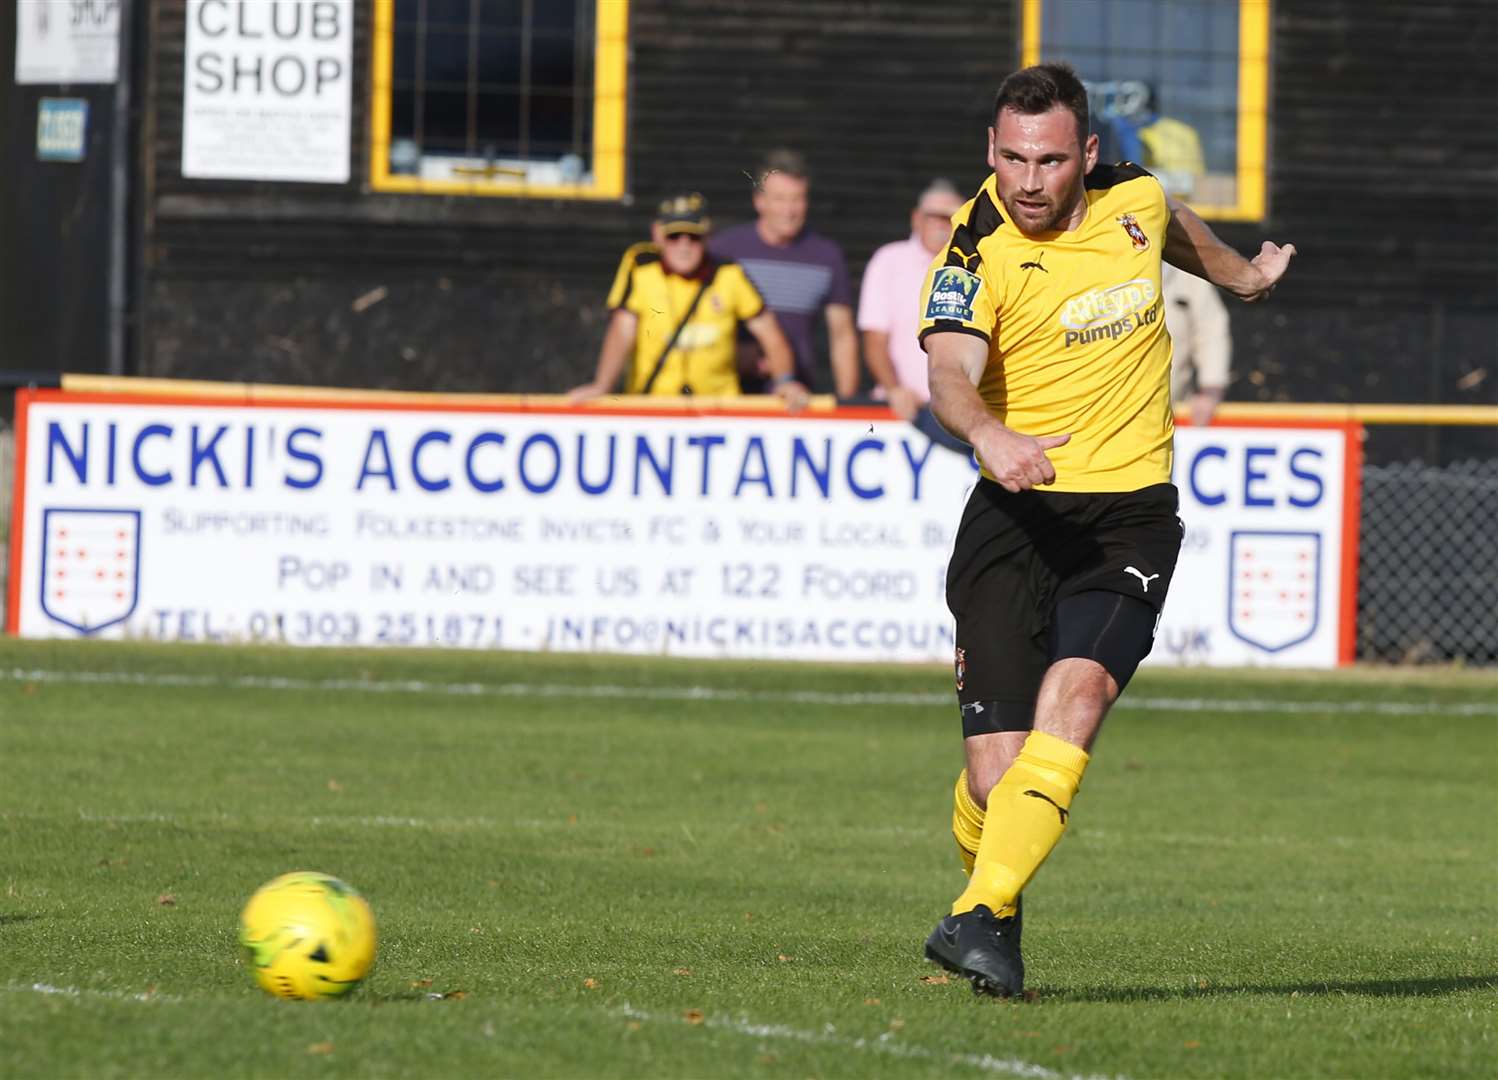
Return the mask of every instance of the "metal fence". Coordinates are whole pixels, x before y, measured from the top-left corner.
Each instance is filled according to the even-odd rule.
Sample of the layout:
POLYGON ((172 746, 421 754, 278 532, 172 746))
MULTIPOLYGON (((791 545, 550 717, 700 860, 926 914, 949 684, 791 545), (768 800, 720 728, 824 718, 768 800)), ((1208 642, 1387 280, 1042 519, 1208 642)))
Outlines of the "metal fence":
POLYGON ((12 487, 15 467, 14 456, 14 435, 10 424, 0 417, 0 627, 3 627, 8 593, 9 551, 9 521, 12 505, 12 487))
POLYGON ((1357 659, 1411 663, 1453 660, 1482 665, 1498 663, 1498 459, 1455 462, 1438 468, 1415 463, 1363 467, 1357 637, 1357 659))

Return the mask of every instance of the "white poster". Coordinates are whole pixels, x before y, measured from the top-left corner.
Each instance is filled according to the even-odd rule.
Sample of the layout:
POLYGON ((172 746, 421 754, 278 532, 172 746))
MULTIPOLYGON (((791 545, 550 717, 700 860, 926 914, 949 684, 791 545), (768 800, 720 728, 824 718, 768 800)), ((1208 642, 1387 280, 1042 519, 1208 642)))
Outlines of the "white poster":
POLYGON ((27 409, 22 551, 14 610, 21 635, 479 647, 830 660, 950 660, 955 644, 943 597, 945 560, 965 489, 975 475, 968 458, 935 445, 908 424, 864 418, 816 419, 778 415, 637 416, 590 413, 69 403, 63 395, 27 409))
POLYGON ((181 173, 190 178, 345 183, 350 177, 353 0, 187 0, 181 173))
POLYGON ((1174 479, 1179 491, 1184 543, 1149 663, 1327 667, 1352 661, 1356 585, 1358 473, 1347 474, 1356 436, 1347 428, 1266 428, 1221 425, 1176 429, 1174 479))
MULTIPOLYGON (((30 637, 84 636, 355 645, 413 645, 806 660, 951 662, 955 638, 944 596, 946 564, 966 493, 976 476, 970 458, 935 445, 914 428, 869 411, 793 417, 773 413, 639 414, 558 409, 388 408, 327 402, 246 406, 121 397, 81 401, 57 391, 18 395, 18 483, 9 630, 30 637)), ((1177 472, 1187 536, 1152 658, 1162 663, 1336 665, 1349 585, 1344 573, 1344 430, 1214 428, 1180 433, 1177 472)))
POLYGON ((16 7, 16 31, 15 80, 16 84, 107 84, 116 82, 118 65, 119 9, 117 0, 18 0, 16 7))

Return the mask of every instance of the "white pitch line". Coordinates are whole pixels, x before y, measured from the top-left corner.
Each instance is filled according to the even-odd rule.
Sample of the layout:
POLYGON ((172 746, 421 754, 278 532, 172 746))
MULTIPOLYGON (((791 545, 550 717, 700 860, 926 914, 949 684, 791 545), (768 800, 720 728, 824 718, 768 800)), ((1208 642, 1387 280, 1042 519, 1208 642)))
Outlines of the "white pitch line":
POLYGON ((1184 698, 1131 698, 1124 695, 1115 707, 1122 710, 1181 712, 1223 711, 1298 715, 1312 713, 1356 713, 1392 716, 1434 715, 1447 716, 1498 716, 1498 702, 1452 703, 1395 702, 1376 700, 1302 701, 1192 699, 1184 698))
MULTIPOLYGON (((1124 833, 1073 824, 1071 844, 1102 845, 1233 848, 1286 847, 1310 844, 1347 849, 1374 847, 1386 852, 1392 843, 1386 836, 1353 837, 1336 835, 1214 834, 1134 830, 1124 833)), ((318 828, 401 829, 444 833, 470 831, 493 832, 500 829, 574 831, 578 826, 563 819, 516 819, 508 821, 482 817, 424 819, 419 817, 386 815, 316 815, 309 818, 282 817, 255 819, 263 824, 286 824, 318 828)), ((78 821, 114 826, 141 825, 163 825, 180 829, 243 824, 243 820, 226 814, 170 815, 157 812, 137 814, 109 814, 82 809, 66 813, 42 813, 0 810, 0 821, 51 822, 74 815, 78 821)), ((930 840, 934 830, 909 826, 885 825, 853 828, 859 835, 891 835, 918 841, 930 840)), ((1414 841, 1407 842, 1420 850, 1408 852, 1405 857, 1479 862, 1485 857, 1481 852, 1431 851, 1414 841)), ((595 830, 616 828, 611 822, 594 822, 588 827, 595 830)), ((616 826, 622 830, 638 835, 636 827, 616 826)))
MULTIPOLYGON (((1121 1075, 1067 1074, 1022 1059, 1002 1058, 990 1054, 950 1053, 898 1040, 893 1032, 886 1032, 875 1038, 840 1036, 830 1023, 819 1031, 799 1029, 785 1025, 758 1023, 742 1018, 706 1017, 702 1026, 764 1040, 774 1040, 826 1046, 908 1060, 944 1061, 1022 1080, 1128 1080, 1121 1075)), ((76 1000, 92 999, 146 1003, 181 1003, 185 1000, 174 995, 90 989, 36 982, 28 984, 0 984, 0 992, 64 997, 76 1000)), ((679 1017, 648 1013, 626 1004, 618 1011, 627 1018, 643 1022, 687 1022, 679 1017)))
POLYGON ((180 1003, 185 999, 172 995, 149 992, 130 992, 81 988, 66 986, 61 987, 41 982, 27 984, 12 983, 0 985, 0 991, 7 993, 31 993, 49 996, 58 996, 76 999, 93 999, 142 1002, 147 1003, 180 1003))
MULTIPOLYGON (((828 1046, 897 1058, 932 1061, 944 1061, 985 1071, 1030 1080, 1127 1080, 1121 1076, 1067 1074, 1022 1059, 1002 1058, 989 1054, 951 1053, 901 1041, 890 1031, 873 1038, 839 1035, 830 1023, 820 1031, 794 1028, 786 1025, 759 1023, 742 1018, 708 1016, 699 1021, 705 1027, 756 1038, 828 1046)), ((626 1004, 618 1011, 630 1019, 643 1022, 688 1023, 683 1017, 648 1013, 626 1004)))
MULTIPOLYGON (((1306 844, 1349 849, 1372 846, 1386 851, 1391 843, 1387 837, 1309 836, 1268 834, 1241 835, 1134 830, 1124 833, 1073 824, 1071 843, 1108 845, 1230 848, 1283 847, 1306 844)), ((300 827, 410 830, 447 833, 468 831, 493 832, 500 829, 574 831, 578 826, 562 819, 517 819, 509 821, 481 817, 425 819, 407 816, 316 815, 308 818, 282 817, 256 820, 263 824, 287 824, 300 827)), ((73 817, 82 822, 114 826, 162 825, 180 829, 243 824, 244 820, 227 814, 169 815, 160 813, 110 814, 81 809, 66 813, 42 813, 0 810, 0 821, 54 822, 63 817, 73 817)), ((861 835, 890 835, 918 841, 930 840, 934 830, 907 826, 887 825, 852 828, 861 835)), ((1405 857, 1480 862, 1481 853, 1432 852, 1423 848, 1405 857)), ((593 822, 588 827, 596 831, 616 828, 611 822, 593 822)), ((638 835, 638 828, 617 826, 624 831, 638 835)))
MULTIPOLYGON (((306 679, 276 676, 245 676, 226 678, 173 673, 92 672, 10 668, 0 670, 0 681, 8 682, 298 692, 357 692, 377 694, 423 694, 457 697, 527 697, 747 703, 809 704, 852 707, 871 706, 952 706, 956 698, 946 693, 739 690, 699 686, 630 686, 611 684, 574 686, 566 684, 449 682, 418 680, 306 679)), ((1293 701, 1186 698, 1132 698, 1125 695, 1114 708, 1126 711, 1194 713, 1208 711, 1302 715, 1324 713, 1353 713, 1386 716, 1498 716, 1498 702, 1440 703, 1395 702, 1378 700, 1293 701)))

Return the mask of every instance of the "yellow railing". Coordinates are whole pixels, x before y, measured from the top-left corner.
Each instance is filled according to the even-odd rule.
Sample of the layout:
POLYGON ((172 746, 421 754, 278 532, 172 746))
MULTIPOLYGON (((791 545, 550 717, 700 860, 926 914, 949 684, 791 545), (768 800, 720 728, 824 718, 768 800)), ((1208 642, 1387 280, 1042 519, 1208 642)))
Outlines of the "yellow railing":
MULTIPOLYGON (((567 396, 556 394, 453 393, 344 388, 73 374, 64 374, 59 384, 64 391, 77 394, 133 395, 145 397, 213 399, 231 403, 281 402, 305 400, 333 401, 373 405, 555 408, 568 405, 567 396)), ((751 395, 729 398, 610 395, 587 403, 587 407, 597 409, 624 408, 691 412, 727 406, 737 410, 783 411, 781 399, 772 395, 751 395)), ((813 395, 809 408, 815 411, 830 411, 838 406, 832 395, 813 395)))
MULTIPOLYGON (((511 407, 554 407, 567 404, 565 396, 550 394, 445 393, 299 386, 268 384, 70 374, 62 376, 61 387, 71 393, 207 398, 241 402, 328 399, 377 405, 453 405, 511 407)), ((1222 404, 1217 415, 1228 420, 1355 422, 1372 425, 1498 426, 1498 406, 1298 403, 1229 403, 1222 404)), ((777 411, 783 407, 778 399, 764 394, 729 399, 653 396, 648 398, 614 395, 589 402, 591 408, 625 408, 678 409, 687 412, 720 406, 777 411)), ((819 412, 836 408, 836 400, 828 394, 813 397, 811 407, 819 412)))
POLYGON ((1224 403, 1216 414, 1224 419, 1243 420, 1266 419, 1282 422, 1289 420, 1308 420, 1357 422, 1369 425, 1498 426, 1498 406, 1447 405, 1267 403, 1224 403))

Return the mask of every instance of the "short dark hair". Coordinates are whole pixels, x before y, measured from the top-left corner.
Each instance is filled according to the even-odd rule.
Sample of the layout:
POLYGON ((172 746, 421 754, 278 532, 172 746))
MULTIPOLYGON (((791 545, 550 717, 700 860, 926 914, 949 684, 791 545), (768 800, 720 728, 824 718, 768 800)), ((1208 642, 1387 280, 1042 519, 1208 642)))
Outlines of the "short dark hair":
POLYGON ((766 178, 773 173, 780 173, 795 179, 811 181, 805 158, 798 152, 784 148, 779 148, 768 153, 760 164, 756 177, 756 188, 761 188, 766 178))
POLYGON ((1079 143, 1085 143, 1090 129, 1088 96, 1085 86, 1073 68, 1065 63, 1056 62, 1031 66, 1012 73, 1002 82, 994 100, 993 123, 997 128, 999 115, 1005 108, 1027 115, 1038 115, 1049 111, 1059 105, 1065 106, 1076 117, 1079 143))

